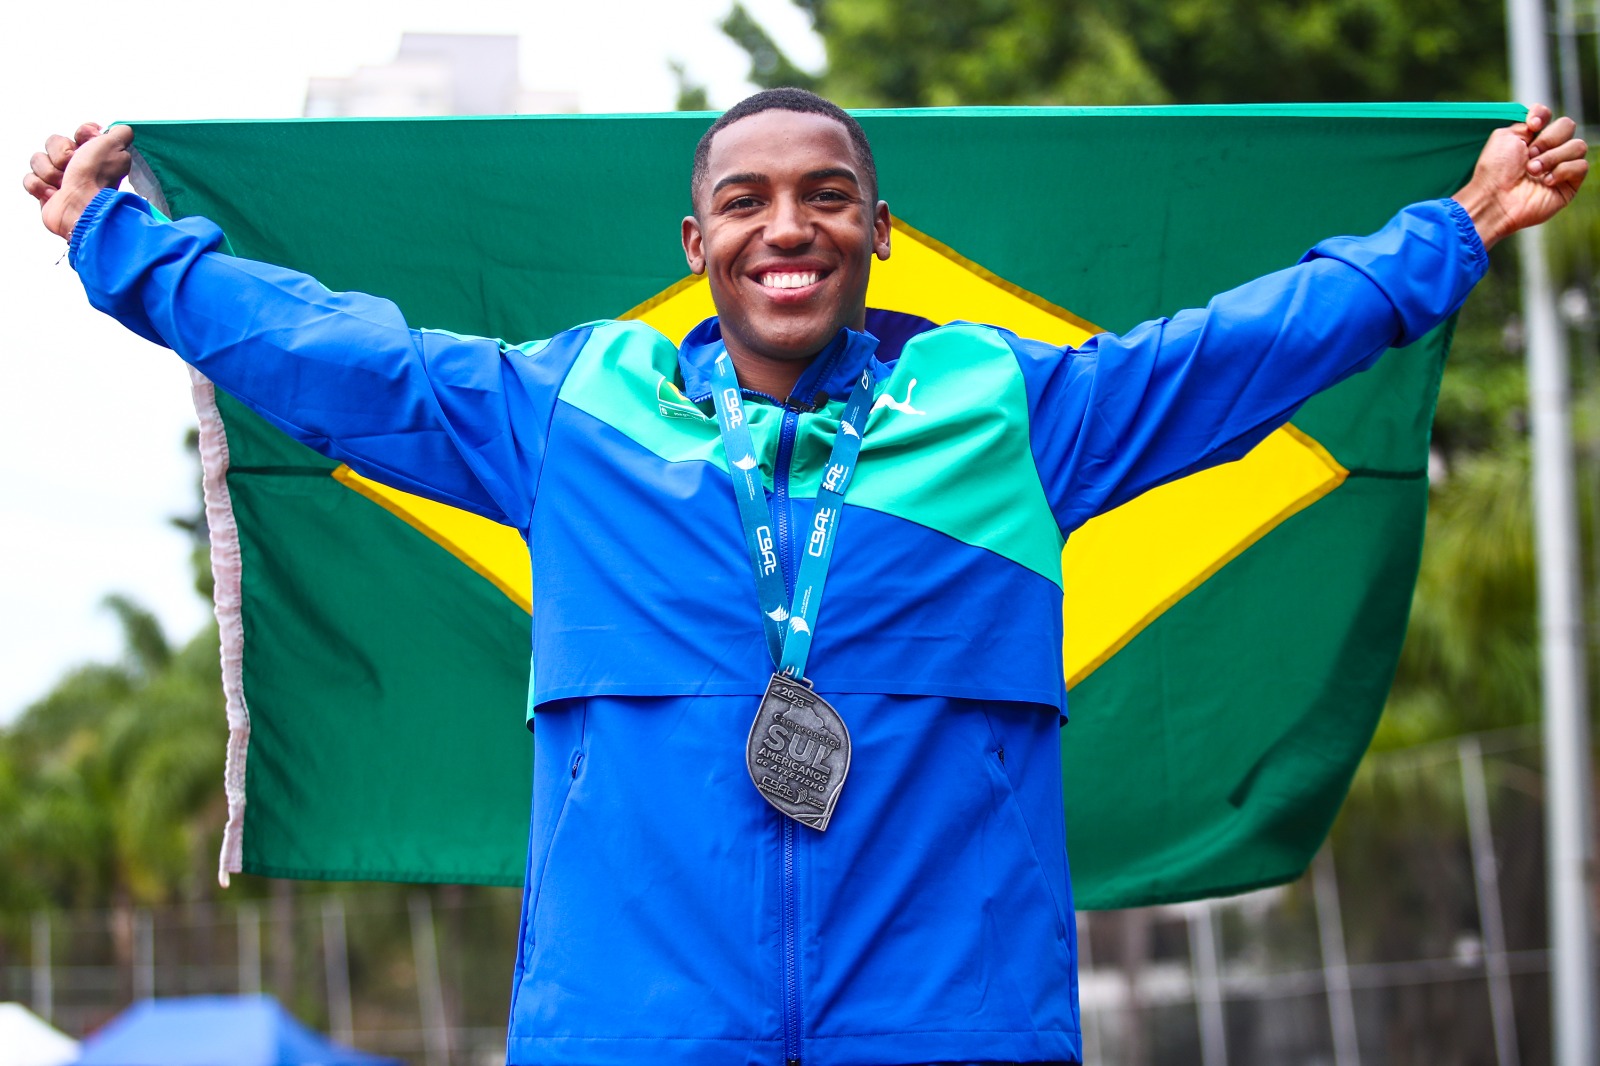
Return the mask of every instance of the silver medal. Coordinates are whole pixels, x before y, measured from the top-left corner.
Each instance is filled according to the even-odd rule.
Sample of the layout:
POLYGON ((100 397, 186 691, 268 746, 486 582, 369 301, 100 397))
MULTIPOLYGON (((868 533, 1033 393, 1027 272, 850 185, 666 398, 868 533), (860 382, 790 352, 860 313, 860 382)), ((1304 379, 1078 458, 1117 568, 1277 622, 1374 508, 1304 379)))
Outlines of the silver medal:
POLYGON ((780 674, 772 676, 747 740, 747 768, 754 784, 769 803, 786 816, 818 830, 826 830, 849 769, 851 753, 849 734, 839 713, 805 683, 780 674))

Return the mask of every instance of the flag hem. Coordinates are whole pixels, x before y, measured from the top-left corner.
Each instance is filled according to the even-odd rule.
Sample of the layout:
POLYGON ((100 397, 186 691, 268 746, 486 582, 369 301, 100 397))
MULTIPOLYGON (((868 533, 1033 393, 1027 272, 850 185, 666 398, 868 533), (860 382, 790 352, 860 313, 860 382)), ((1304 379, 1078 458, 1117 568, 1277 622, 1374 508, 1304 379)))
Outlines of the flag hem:
POLYGON ((219 857, 218 884, 228 887, 231 873, 242 871, 246 765, 250 733, 250 718, 245 698, 243 680, 242 569, 239 532, 226 479, 229 466, 229 453, 225 428, 217 406, 214 384, 191 368, 192 393, 199 425, 199 446, 203 475, 203 493, 214 582, 214 611, 219 628, 222 683, 229 734, 224 772, 227 815, 219 857))
POLYGON ((132 161, 128 178, 129 183, 135 192, 152 204, 163 217, 171 219, 171 210, 154 170, 146 157, 136 148, 130 148, 129 153, 132 161))
MULTIPOLYGON (((1011 118, 1100 116, 1119 119, 1193 117, 1473 120, 1518 121, 1526 115, 1527 106, 1513 101, 1373 101, 1365 102, 1331 102, 1067 106, 1007 105, 976 105, 892 108, 848 108, 849 113, 859 118, 1011 118)), ((537 124, 658 119, 703 125, 720 111, 666 112, 637 111, 602 113, 490 114, 434 116, 338 116, 240 119, 170 119, 118 120, 133 127, 172 127, 225 124, 232 126, 297 124, 301 125, 489 122, 506 121, 537 124)))

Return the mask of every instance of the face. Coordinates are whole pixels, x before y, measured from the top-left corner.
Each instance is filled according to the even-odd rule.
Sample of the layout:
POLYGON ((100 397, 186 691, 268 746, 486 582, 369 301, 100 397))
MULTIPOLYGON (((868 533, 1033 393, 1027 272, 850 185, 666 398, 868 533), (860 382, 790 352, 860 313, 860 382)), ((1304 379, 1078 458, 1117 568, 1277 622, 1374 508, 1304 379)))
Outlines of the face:
POLYGON ((866 286, 872 258, 888 259, 890 228, 887 204, 871 199, 846 129, 826 116, 775 110, 746 117, 718 132, 710 147, 708 176, 696 193, 696 215, 683 220, 683 244, 691 271, 707 275, 727 346, 735 356, 788 362, 811 358, 843 327, 864 328, 866 286))

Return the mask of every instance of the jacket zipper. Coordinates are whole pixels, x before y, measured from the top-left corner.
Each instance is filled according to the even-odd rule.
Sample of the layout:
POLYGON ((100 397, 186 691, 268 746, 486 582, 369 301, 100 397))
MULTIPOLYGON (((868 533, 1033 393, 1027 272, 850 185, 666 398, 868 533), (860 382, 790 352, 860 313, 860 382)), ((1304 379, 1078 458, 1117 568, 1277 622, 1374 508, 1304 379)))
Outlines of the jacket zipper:
MULTIPOLYGON (((799 983, 799 958, 795 866, 795 826, 791 820, 779 814, 781 826, 781 920, 784 945, 783 1001, 783 1041, 786 1066, 799 1066, 801 1025, 799 983)), ((774 517, 777 528, 777 539, 787 593, 792 600, 796 565, 792 557, 793 548, 791 502, 789 491, 790 471, 799 415, 785 403, 774 470, 774 517)))
MULTIPOLYGON (((780 908, 783 942, 783 1041, 785 1066, 801 1066, 800 1048, 802 1026, 800 998, 798 911, 796 885, 796 829, 793 821, 779 814, 781 842, 780 908)), ((799 414, 792 404, 795 400, 781 401, 767 395, 746 390, 748 394, 772 401, 782 407, 783 417, 775 462, 772 507, 776 529, 778 550, 787 596, 792 600, 798 562, 794 555, 792 502, 790 496, 790 475, 799 414)), ((842 346, 829 360, 818 376, 822 381, 845 350, 842 346)))
POLYGON ((782 871, 784 951, 784 1051, 786 1066, 800 1066, 800 1033, 801 1027, 799 990, 797 912, 795 889, 795 822, 780 814, 782 837, 783 867, 782 871))

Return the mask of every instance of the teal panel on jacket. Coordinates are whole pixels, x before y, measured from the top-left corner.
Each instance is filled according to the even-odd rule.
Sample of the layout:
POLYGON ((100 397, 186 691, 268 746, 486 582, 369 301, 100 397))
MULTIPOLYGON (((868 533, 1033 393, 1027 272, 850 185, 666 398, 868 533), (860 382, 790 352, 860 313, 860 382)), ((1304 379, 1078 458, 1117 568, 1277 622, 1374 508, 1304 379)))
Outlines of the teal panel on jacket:
MULTIPOLYGON (((1062 540, 1039 482, 1029 444, 1027 396, 1014 353, 991 327, 962 324, 930 331, 907 344, 888 381, 880 385, 864 437, 859 470, 847 502, 922 525, 1025 566, 1059 586, 1062 540)), ((608 424, 667 462, 702 461, 727 469, 715 419, 681 396, 677 349, 655 329, 632 321, 598 327, 561 387, 560 399, 608 424)), ((800 414, 791 467, 791 493, 800 499, 814 496, 830 456, 843 404, 835 400, 817 412, 800 414)), ((752 437, 768 488, 772 485, 782 419, 782 408, 754 402, 747 407, 752 437)))

